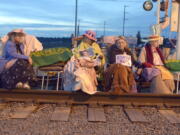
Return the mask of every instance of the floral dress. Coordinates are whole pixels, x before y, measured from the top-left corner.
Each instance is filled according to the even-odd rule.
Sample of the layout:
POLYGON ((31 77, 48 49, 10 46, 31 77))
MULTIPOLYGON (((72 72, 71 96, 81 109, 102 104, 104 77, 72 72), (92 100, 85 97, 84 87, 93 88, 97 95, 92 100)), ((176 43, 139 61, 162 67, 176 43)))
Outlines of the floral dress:
POLYGON ((9 89, 13 89, 15 88, 17 83, 20 82, 25 83, 29 82, 35 78, 35 76, 32 65, 30 65, 27 59, 25 59, 29 57, 23 55, 23 50, 22 52, 20 46, 15 45, 14 46, 12 42, 8 42, 6 46, 7 46, 6 49, 11 49, 4 52, 6 53, 7 51, 8 57, 7 56, 6 59, 11 58, 13 59, 8 60, 8 62, 15 61, 13 65, 6 69, 0 74, 0 80, 2 89, 3 88, 9 89))

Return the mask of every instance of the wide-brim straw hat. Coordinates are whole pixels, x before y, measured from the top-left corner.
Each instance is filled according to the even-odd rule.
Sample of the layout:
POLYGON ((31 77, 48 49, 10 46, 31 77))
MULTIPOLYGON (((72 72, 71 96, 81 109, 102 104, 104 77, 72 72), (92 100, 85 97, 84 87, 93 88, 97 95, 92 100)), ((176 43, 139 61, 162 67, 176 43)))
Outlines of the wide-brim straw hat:
POLYGON ((7 34, 8 35, 10 35, 14 33, 21 33, 25 35, 26 35, 26 34, 23 29, 13 29, 12 31, 7 34))
POLYGON ((148 40, 151 41, 158 41, 162 38, 160 36, 156 35, 153 35, 149 36, 148 40))

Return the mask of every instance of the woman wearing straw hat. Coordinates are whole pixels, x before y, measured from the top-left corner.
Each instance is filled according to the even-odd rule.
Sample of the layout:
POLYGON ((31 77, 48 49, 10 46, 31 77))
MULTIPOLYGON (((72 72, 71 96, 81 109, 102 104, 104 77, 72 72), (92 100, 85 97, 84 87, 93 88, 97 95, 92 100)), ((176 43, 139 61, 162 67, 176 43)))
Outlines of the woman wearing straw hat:
POLYGON ((4 56, 6 61, 7 61, 4 66, 4 68, 2 72, 0 77, 1 81, 2 87, 8 89, 21 88, 30 89, 29 82, 30 82, 35 78, 34 73, 32 66, 32 58, 24 55, 23 47, 24 47, 22 43, 23 43, 24 39, 24 33, 18 32, 12 32, 8 34, 9 38, 5 46, 4 51, 4 56))
POLYGON ((151 81, 151 86, 150 88, 152 93, 164 94, 168 94, 173 93, 173 91, 175 88, 173 77, 173 76, 164 66, 164 58, 159 47, 159 43, 160 37, 156 35, 153 35, 149 37, 149 43, 143 48, 142 49, 138 60, 141 62, 144 68, 143 72, 142 73, 143 77, 148 81, 151 81))

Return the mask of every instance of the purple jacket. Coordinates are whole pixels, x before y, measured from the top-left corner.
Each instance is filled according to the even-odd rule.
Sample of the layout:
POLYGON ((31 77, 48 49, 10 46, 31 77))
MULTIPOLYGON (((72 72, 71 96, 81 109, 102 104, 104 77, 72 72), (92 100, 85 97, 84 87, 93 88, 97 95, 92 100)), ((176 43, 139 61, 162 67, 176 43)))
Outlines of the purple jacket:
MULTIPOLYGON (((4 51, 4 56, 6 60, 19 59, 28 59, 28 56, 27 56, 20 54, 17 52, 15 43, 11 42, 13 41, 8 41, 5 46, 4 51)), ((23 53, 23 45, 20 45, 22 51, 23 53)))
MULTIPOLYGON (((10 41, 8 41, 5 46, 4 49, 4 57, 2 58, 0 58, 0 73, 3 71, 6 64, 8 62, 14 59, 28 59, 28 56, 27 56, 20 54, 17 52, 15 43, 14 43, 10 41)), ((20 47, 23 53, 23 45, 20 46, 20 47)))

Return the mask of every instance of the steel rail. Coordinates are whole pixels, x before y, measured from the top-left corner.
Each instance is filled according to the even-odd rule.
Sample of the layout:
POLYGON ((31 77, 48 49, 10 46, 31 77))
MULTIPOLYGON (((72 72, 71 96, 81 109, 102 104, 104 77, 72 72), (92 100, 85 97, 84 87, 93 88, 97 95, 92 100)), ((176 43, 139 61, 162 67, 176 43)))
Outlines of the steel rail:
POLYGON ((0 89, 0 100, 11 101, 20 101, 25 102, 27 101, 39 103, 55 103, 74 104, 94 104, 113 105, 117 105, 132 104, 136 103, 147 104, 169 104, 180 105, 180 95, 174 94, 169 95, 161 94, 141 94, 143 93, 135 94, 122 94, 116 95, 112 93, 102 92, 100 92, 94 95, 88 95, 84 93, 80 92, 70 92, 60 91, 40 90, 6 90, 0 89))

